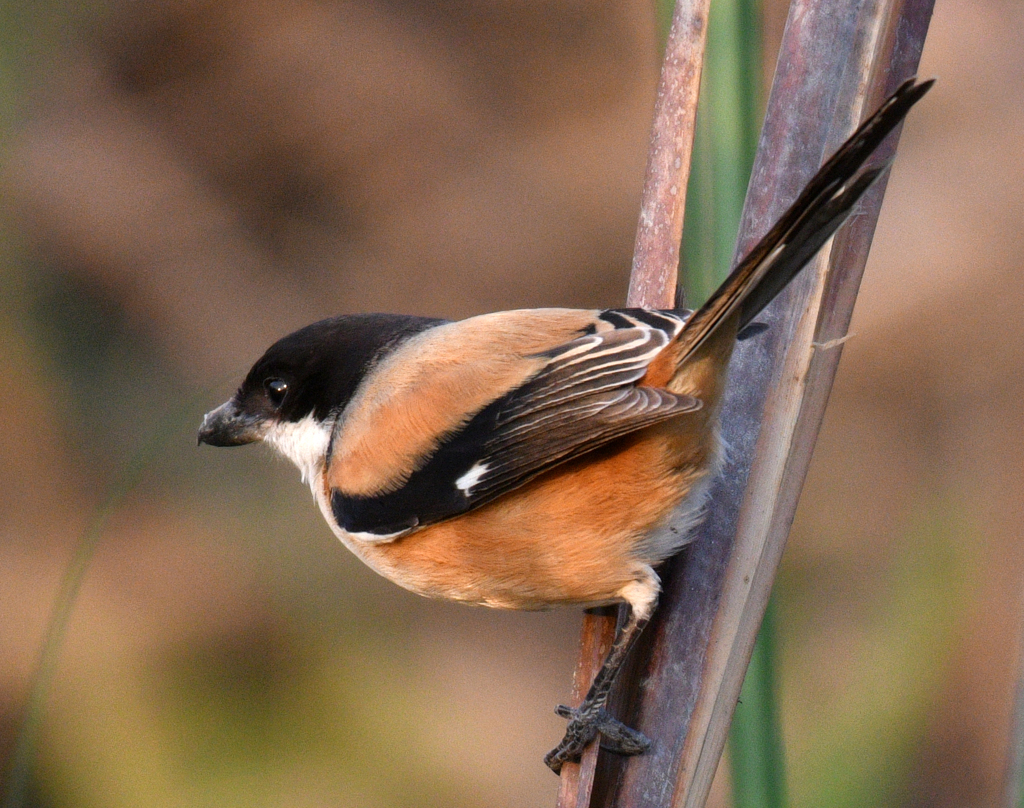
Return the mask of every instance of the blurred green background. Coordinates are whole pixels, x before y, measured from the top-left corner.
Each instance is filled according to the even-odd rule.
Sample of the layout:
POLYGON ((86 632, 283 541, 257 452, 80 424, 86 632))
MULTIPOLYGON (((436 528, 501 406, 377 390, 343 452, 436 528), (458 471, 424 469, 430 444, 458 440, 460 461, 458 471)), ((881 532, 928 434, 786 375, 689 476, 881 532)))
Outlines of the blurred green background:
MULTIPOLYGON (((551 708, 568 696, 579 623, 575 611, 517 615, 423 601, 374 576, 332 538, 293 469, 264 451, 195 449, 194 433, 203 412, 228 396, 253 359, 276 337, 324 315, 373 309, 455 317, 517 306, 621 304, 625 294, 659 59, 658 24, 652 2, 469 0, 447 3, 185 0, 8 4, 0 6, 0 370, 0 772, 6 773, 53 601, 77 540, 132 455, 172 418, 173 434, 109 521, 88 570, 43 717, 28 803, 34 806, 512 806, 553 804, 557 782, 539 761, 563 729, 551 708)), ((1024 355, 1020 184, 1024 181, 1024 7, 1013 0, 939 0, 920 72, 941 81, 907 123, 834 393, 781 572, 778 616, 781 708, 793 805, 991 806, 1000 796, 1021 627, 1024 355)), ((768 82, 786 5, 764 4, 768 82)), ((726 805, 728 783, 720 777, 712 801, 726 805)))

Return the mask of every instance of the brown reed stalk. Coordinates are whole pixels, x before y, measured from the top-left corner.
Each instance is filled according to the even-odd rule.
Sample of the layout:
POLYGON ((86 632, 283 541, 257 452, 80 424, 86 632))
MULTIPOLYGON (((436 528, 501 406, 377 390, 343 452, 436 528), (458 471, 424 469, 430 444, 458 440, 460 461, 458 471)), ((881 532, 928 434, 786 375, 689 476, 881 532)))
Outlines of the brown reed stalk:
MULTIPOLYGON (((663 602, 618 687, 615 710, 655 742, 650 753, 626 760, 588 750, 580 766, 565 766, 558 807, 617 806, 624 808, 700 807, 705 803, 793 515, 839 359, 884 192, 884 179, 861 201, 859 211, 814 262, 759 318, 770 326, 765 336, 739 345, 730 370, 731 382, 723 410, 723 434, 730 451, 722 473, 714 484, 709 515, 691 548, 663 567, 663 602)), ((916 71, 935 0, 792 0, 735 254, 740 257, 769 228, 823 161, 888 93, 916 71)), ((703 49, 708 7, 687 2, 678 4, 664 64, 629 299, 630 305, 665 306, 672 302, 685 190, 685 168, 665 156, 666 144, 692 143, 696 91, 678 96, 690 111, 660 112, 671 103, 662 96, 682 76, 699 82, 700 66, 693 63, 703 49), (691 46, 684 60, 679 48, 691 46)), ((613 629, 610 617, 587 616, 574 696, 584 692, 613 629)), ((879 150, 879 161, 894 153, 898 131, 879 150)))

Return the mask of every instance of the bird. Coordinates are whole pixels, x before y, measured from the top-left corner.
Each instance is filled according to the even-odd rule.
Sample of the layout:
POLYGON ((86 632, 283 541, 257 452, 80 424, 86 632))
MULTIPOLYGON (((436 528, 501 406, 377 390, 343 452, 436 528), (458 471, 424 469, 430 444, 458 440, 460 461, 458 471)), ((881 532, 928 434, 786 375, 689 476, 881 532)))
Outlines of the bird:
POLYGON ((934 82, 909 79, 898 88, 823 165, 784 214, 698 310, 541 308, 496 312, 457 321, 395 314, 346 314, 316 322, 278 340, 255 362, 232 398, 203 417, 198 443, 232 447, 263 441, 296 465, 333 533, 367 566, 404 588, 426 596, 507 609, 626 604, 629 612, 580 707, 555 709, 568 720, 564 738, 544 759, 556 774, 600 734, 604 746, 627 756, 646 752, 651 741, 610 715, 605 707, 616 674, 657 604, 661 584, 655 568, 687 544, 707 509, 707 489, 724 456, 718 419, 731 353, 738 338, 757 330, 756 317, 850 216, 863 194, 884 174, 892 160, 866 167, 872 153, 934 82))

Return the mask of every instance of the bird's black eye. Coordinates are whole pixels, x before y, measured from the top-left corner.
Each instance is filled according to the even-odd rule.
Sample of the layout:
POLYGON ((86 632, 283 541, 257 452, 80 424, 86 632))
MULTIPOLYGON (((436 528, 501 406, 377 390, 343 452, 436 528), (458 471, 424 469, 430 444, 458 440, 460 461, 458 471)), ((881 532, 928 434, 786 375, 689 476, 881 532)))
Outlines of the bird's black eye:
POLYGON ((264 387, 271 402, 275 407, 279 407, 283 402, 288 390, 288 385, 285 381, 275 378, 269 378, 264 383, 264 387))

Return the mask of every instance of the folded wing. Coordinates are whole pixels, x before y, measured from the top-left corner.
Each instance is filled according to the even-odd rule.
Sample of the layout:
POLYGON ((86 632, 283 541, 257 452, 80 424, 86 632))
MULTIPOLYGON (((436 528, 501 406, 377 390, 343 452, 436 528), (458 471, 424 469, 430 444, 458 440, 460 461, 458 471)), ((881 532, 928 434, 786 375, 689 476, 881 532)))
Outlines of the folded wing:
POLYGON ((545 352, 524 357, 524 361, 542 364, 522 384, 503 392, 440 441, 436 449, 396 489, 369 496, 348 495, 342 487, 332 491, 332 509, 341 528, 372 540, 387 540, 419 527, 459 515, 513 490, 555 466, 630 433, 702 407, 698 399, 640 385, 649 365, 682 327, 681 319, 672 314, 623 310, 599 314, 589 332, 545 352))

